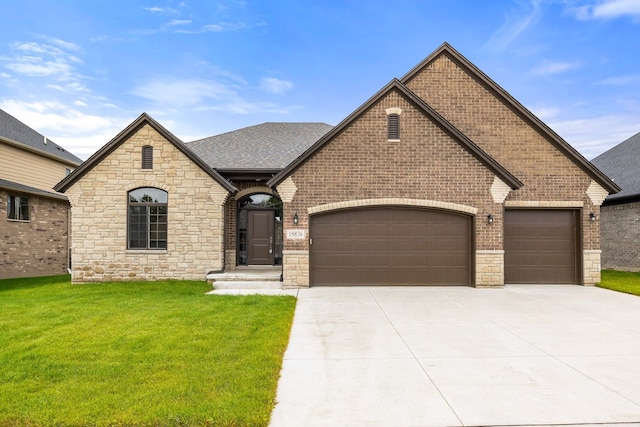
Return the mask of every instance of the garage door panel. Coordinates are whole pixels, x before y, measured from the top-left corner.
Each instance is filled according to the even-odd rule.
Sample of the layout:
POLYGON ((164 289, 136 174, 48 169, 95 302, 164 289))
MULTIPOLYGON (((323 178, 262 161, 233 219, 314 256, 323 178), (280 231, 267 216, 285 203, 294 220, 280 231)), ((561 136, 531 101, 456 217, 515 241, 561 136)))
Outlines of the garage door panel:
POLYGON ((310 248, 310 279, 312 285, 469 285, 471 281, 471 217, 430 210, 381 207, 368 209, 340 211, 311 217, 311 235, 313 242, 310 248))
POLYGON ((506 210, 505 215, 505 284, 576 284, 579 279, 579 260, 577 248, 578 239, 577 230, 578 219, 577 210, 506 210))

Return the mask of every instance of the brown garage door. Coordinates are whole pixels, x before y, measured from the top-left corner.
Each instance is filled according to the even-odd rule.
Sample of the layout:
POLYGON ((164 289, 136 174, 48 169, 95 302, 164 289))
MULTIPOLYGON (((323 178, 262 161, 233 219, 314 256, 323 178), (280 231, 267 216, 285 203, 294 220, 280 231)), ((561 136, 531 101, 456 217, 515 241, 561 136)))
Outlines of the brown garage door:
POLYGON ((312 216, 310 224, 310 234, 312 241, 310 248, 310 285, 469 285, 471 281, 471 217, 440 211, 383 207, 366 209, 347 210, 312 216))
POLYGON ((580 277, 578 273, 577 238, 578 210, 507 210, 505 214, 505 284, 577 284, 580 277))

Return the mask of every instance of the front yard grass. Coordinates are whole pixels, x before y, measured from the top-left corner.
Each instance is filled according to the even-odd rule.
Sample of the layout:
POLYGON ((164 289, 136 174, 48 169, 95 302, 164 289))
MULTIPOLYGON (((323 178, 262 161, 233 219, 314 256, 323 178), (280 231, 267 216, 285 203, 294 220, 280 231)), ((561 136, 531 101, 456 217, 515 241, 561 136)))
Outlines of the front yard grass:
POLYGON ((602 270, 601 275, 601 282, 597 285, 600 287, 626 293, 640 296, 640 272, 630 272, 611 270, 602 270))
POLYGON ((272 409, 283 356, 288 341, 295 305, 294 297, 238 296, 206 296, 210 286, 203 282, 175 281, 71 285, 69 275, 43 278, 0 280, 0 426, 185 426, 200 425, 223 426, 267 426, 272 409))

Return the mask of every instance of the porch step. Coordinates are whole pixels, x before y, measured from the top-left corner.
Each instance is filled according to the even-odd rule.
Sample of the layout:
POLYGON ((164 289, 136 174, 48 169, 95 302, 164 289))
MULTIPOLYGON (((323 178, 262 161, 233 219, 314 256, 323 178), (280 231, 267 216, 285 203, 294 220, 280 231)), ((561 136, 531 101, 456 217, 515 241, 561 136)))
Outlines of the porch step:
POLYGON ((212 284, 215 289, 231 289, 235 290, 250 289, 282 289, 282 283, 280 280, 282 271, 280 266, 276 268, 252 268, 240 269, 219 273, 211 273, 206 276, 208 282, 212 284))
POLYGON ((279 280, 275 281, 260 281, 256 280, 244 281, 237 280, 229 281, 221 281, 215 280, 213 284, 214 289, 232 289, 236 290, 255 289, 282 289, 282 284, 279 280))

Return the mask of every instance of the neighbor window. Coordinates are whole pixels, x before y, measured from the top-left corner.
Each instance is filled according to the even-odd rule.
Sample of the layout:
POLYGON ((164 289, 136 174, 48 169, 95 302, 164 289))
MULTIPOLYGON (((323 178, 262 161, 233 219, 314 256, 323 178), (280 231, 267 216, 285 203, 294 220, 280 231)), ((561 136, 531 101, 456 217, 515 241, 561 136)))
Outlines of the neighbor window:
POLYGON ((154 188, 139 188, 128 193, 128 249, 167 249, 167 209, 168 193, 160 189, 154 188))
POLYGON ((29 203, 27 197, 8 195, 7 217, 8 219, 28 221, 29 219, 29 203))
POLYGON ((149 145, 146 145, 142 147, 142 169, 153 169, 153 147, 149 145))
POLYGON ((387 116, 388 120, 388 140, 400 140, 400 133, 399 122, 400 118, 399 114, 390 114, 387 116))

